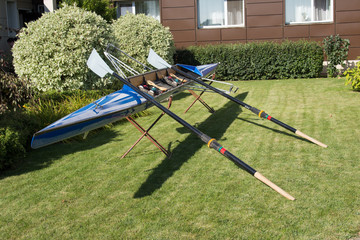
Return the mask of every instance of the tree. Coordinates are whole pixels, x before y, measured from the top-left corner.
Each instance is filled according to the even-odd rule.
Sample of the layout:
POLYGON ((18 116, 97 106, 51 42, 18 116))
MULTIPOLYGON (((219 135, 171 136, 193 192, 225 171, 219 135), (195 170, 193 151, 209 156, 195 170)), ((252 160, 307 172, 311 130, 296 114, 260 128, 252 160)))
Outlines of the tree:
POLYGON ((62 0, 61 2, 61 6, 68 5, 74 5, 83 9, 94 12, 99 15, 103 17, 107 22, 111 22, 112 20, 116 19, 116 8, 111 4, 109 0, 62 0))

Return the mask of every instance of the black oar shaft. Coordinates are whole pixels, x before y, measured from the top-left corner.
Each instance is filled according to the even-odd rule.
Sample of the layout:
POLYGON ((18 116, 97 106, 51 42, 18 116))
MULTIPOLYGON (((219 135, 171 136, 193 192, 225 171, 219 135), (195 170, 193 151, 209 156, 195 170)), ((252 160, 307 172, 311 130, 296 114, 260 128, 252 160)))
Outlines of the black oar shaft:
MULTIPOLYGON (((296 129, 274 118, 269 115, 265 112, 256 108, 252 107, 251 108, 250 110, 255 114, 261 118, 267 119, 271 121, 288 130, 294 133, 297 131, 296 129)), ((238 102, 241 102, 237 98, 238 102)))
POLYGON ((188 78, 193 80, 198 83, 219 94, 240 105, 251 111, 255 114, 259 116, 260 118, 264 118, 269 120, 282 127, 318 145, 325 148, 328 146, 315 139, 310 137, 307 135, 292 127, 274 118, 267 114, 263 111, 251 106, 223 92, 216 88, 205 83, 201 80, 173 66, 171 68, 182 75, 188 78))
POLYGON ((148 95, 142 92, 136 87, 126 80, 124 79, 114 72, 113 71, 112 75, 119 79, 133 90, 153 104, 182 125, 187 128, 198 136, 203 142, 207 144, 209 148, 213 148, 214 149, 232 161, 238 166, 264 183, 279 193, 283 196, 290 200, 294 200, 296 199, 283 190, 267 179, 254 169, 244 162, 228 151, 222 146, 214 139, 205 134, 182 119, 148 95))
POLYGON ((246 164, 235 156, 230 152, 228 151, 220 144, 214 139, 209 139, 209 140, 207 143, 209 147, 214 149, 219 152, 232 161, 239 167, 246 171, 252 175, 256 174, 256 170, 246 164))

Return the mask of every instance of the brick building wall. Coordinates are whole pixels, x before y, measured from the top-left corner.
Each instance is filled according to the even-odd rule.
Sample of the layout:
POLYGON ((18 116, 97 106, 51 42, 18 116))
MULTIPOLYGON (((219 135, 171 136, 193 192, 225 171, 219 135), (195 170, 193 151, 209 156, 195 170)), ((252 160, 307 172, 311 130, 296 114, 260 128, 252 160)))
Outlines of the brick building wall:
POLYGON ((330 23, 319 23, 299 24, 285 25, 285 0, 245 0, 245 27, 229 27, 205 29, 199 29, 197 22, 197 11, 196 0, 183 0, 179 1, 169 0, 160 0, 161 16, 161 21, 164 26, 168 26, 173 34, 176 46, 180 48, 196 45, 226 43, 244 43, 254 41, 275 41, 280 42, 287 39, 295 41, 300 39, 304 39, 312 41, 322 41, 326 36, 338 34, 343 38, 350 39, 350 46, 349 59, 356 59, 360 54, 360 0, 334 0, 334 21, 330 23))

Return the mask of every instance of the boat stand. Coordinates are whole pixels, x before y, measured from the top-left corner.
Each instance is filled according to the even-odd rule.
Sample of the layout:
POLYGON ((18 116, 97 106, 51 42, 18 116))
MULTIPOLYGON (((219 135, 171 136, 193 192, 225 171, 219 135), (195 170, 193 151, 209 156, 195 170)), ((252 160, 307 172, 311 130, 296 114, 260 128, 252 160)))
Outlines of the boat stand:
MULTIPOLYGON (((149 132, 152 128, 165 114, 163 111, 156 120, 152 123, 150 127, 146 130, 139 124, 130 116, 126 117, 126 118, 135 128, 139 130, 142 134, 134 144, 121 156, 121 159, 125 157, 145 136, 161 151, 169 158, 171 157, 171 153, 165 148, 154 138, 149 134, 149 132)), ((172 96, 170 96, 168 100, 168 110, 171 106, 172 102, 172 96)))
MULTIPOLYGON (((201 96, 205 93, 205 90, 203 91, 198 95, 192 90, 188 90, 195 98, 195 99, 184 112, 184 113, 188 113, 186 112, 193 106, 195 102, 199 101, 205 108, 207 108, 210 113, 214 113, 216 111, 211 107, 202 99, 201 100, 201 96)), ((212 78, 213 81, 215 78, 215 73, 213 73, 212 78)), ((209 85, 210 85, 214 82, 210 82, 209 85)))

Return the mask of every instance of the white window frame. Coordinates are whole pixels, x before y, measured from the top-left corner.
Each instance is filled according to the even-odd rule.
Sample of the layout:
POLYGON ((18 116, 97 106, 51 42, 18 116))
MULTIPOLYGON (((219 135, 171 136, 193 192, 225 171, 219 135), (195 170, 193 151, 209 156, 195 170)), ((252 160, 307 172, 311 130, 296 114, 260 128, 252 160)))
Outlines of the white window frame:
MULTIPOLYGON (((132 6, 131 8, 131 12, 128 13, 136 14, 136 7, 135 2, 134 0, 130 1, 132 0, 128 1, 124 1, 127 2, 131 2, 132 6)), ((159 22, 161 19, 161 9, 159 9, 159 20, 158 18, 154 18, 157 19, 159 22)), ((118 1, 116 2, 121 4, 122 1, 118 1)), ((160 6, 160 0, 159 1, 159 8, 160 6)))
MULTIPOLYGON (((197 16, 197 18, 198 24, 197 24, 199 29, 208 29, 225 28, 243 27, 245 27, 245 0, 242 0, 242 10, 243 8, 242 17, 242 24, 232 25, 228 25, 228 17, 227 19, 228 8, 227 4, 228 0, 223 0, 224 2, 224 15, 225 21, 224 25, 218 26, 200 26, 199 21, 199 15, 197 16)), ((197 8, 200 8, 199 7, 199 4, 198 4, 197 4, 197 8)), ((199 9, 198 10, 197 13, 198 14, 199 14, 199 9)), ((199 2, 197 0, 197 3, 199 2)))
MULTIPOLYGON (((285 24, 288 25, 299 25, 319 23, 330 23, 334 22, 334 0, 330 0, 330 7, 329 11, 331 15, 330 19, 328 20, 313 20, 315 17, 315 0, 311 0, 311 19, 313 19, 309 21, 293 22, 287 22, 286 17, 286 11, 285 14, 285 24)), ((286 6, 285 7, 285 12, 286 10, 286 6)), ((286 0, 285 3, 286 4, 286 0)))
MULTIPOLYGON (((136 13, 135 10, 135 1, 125 1, 127 2, 131 2, 132 6, 131 8, 131 12, 128 12, 134 14, 136 13)), ((117 6, 117 4, 120 4, 124 1, 116 1, 116 6, 116 7, 120 7, 121 6, 117 6)), ((118 15, 117 17, 119 17, 118 15)))

